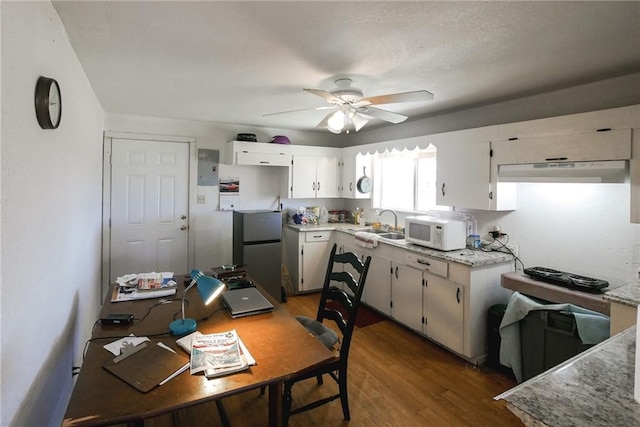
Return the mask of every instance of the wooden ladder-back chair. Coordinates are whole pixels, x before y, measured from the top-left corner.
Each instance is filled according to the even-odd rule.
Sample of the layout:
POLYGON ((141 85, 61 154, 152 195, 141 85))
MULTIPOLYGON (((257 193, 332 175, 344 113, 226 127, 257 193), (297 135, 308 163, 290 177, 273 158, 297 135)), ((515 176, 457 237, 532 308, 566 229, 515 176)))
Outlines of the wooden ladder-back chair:
POLYGON ((296 317, 311 333, 321 339, 327 347, 332 348, 338 343, 339 348, 334 359, 328 363, 302 374, 294 379, 284 382, 283 409, 283 416, 284 426, 288 425, 289 416, 310 410, 340 398, 345 421, 350 419, 347 391, 347 366, 350 344, 369 266, 371 259, 370 255, 364 262, 355 254, 350 252, 344 253, 336 253, 337 246, 334 244, 330 254, 316 320, 300 316, 296 317), (319 384, 323 384, 323 374, 328 374, 338 385, 339 393, 310 403, 292 410, 292 388, 295 383, 309 378, 316 377, 319 384), (341 334, 341 338, 328 326, 322 322, 326 320, 334 322, 341 334), (349 271, 357 273, 357 280, 349 271))

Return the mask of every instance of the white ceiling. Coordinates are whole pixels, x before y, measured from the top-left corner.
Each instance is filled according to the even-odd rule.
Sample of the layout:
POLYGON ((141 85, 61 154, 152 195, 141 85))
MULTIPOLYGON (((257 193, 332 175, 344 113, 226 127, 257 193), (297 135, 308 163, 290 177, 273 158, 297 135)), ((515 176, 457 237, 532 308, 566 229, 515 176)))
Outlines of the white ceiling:
MULTIPOLYGON (((381 106, 391 111, 409 115, 412 119, 572 86, 640 71, 640 2, 456 2, 260 1, 137 2, 53 1, 67 34, 104 109, 108 112, 181 119, 232 123, 273 128, 313 130, 327 112, 307 111, 264 117, 263 114, 324 106, 326 101, 301 89, 308 88, 331 90, 337 77, 348 77, 368 96, 426 89, 435 95, 434 101, 381 106)), ((373 120, 364 129, 388 124, 373 120)))

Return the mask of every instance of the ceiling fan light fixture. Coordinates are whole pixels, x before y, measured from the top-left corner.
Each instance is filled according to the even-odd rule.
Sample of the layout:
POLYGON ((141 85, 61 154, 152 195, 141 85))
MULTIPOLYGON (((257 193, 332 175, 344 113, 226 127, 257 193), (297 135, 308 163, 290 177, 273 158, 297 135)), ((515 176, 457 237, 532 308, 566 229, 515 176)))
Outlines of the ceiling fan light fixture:
POLYGON ((327 123, 327 127, 331 132, 336 133, 341 133, 344 127, 345 123, 345 118, 344 114, 342 110, 340 110, 332 114, 327 123))
POLYGON ((356 113, 354 113, 351 118, 351 122, 353 123, 355 131, 357 132, 368 123, 368 119, 367 119, 356 113))

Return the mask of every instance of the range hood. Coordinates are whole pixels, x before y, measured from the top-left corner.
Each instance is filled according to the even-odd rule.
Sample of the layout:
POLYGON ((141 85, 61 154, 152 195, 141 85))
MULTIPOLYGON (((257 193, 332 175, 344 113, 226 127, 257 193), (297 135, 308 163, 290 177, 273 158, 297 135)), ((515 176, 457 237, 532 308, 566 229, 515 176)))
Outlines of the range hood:
POLYGON ((578 183, 624 183, 627 175, 627 162, 623 160, 608 161, 568 162, 550 162, 527 164, 498 165, 498 182, 555 182, 578 183))

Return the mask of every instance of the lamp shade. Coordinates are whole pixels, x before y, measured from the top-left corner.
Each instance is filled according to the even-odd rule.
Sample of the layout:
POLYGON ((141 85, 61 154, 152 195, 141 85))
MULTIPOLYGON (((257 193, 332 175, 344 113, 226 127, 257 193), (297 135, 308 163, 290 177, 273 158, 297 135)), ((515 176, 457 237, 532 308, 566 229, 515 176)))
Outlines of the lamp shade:
POLYGON ((174 320, 169 326, 171 333, 175 335, 184 335, 195 331, 197 326, 195 319, 185 318, 184 308, 185 297, 190 288, 197 284, 198 292, 205 305, 209 304, 219 296, 225 288, 224 283, 219 280, 209 276, 205 276, 203 272, 197 269, 191 270, 191 282, 187 288, 183 291, 182 298, 182 314, 181 319, 174 320))
MULTIPOLYGON (((217 279, 209 276, 203 275, 197 279, 197 288, 201 298, 204 302, 205 305, 207 305, 214 301, 222 292, 225 288, 224 283, 217 279)), ((199 270, 197 270, 201 274, 203 273, 199 270)))

